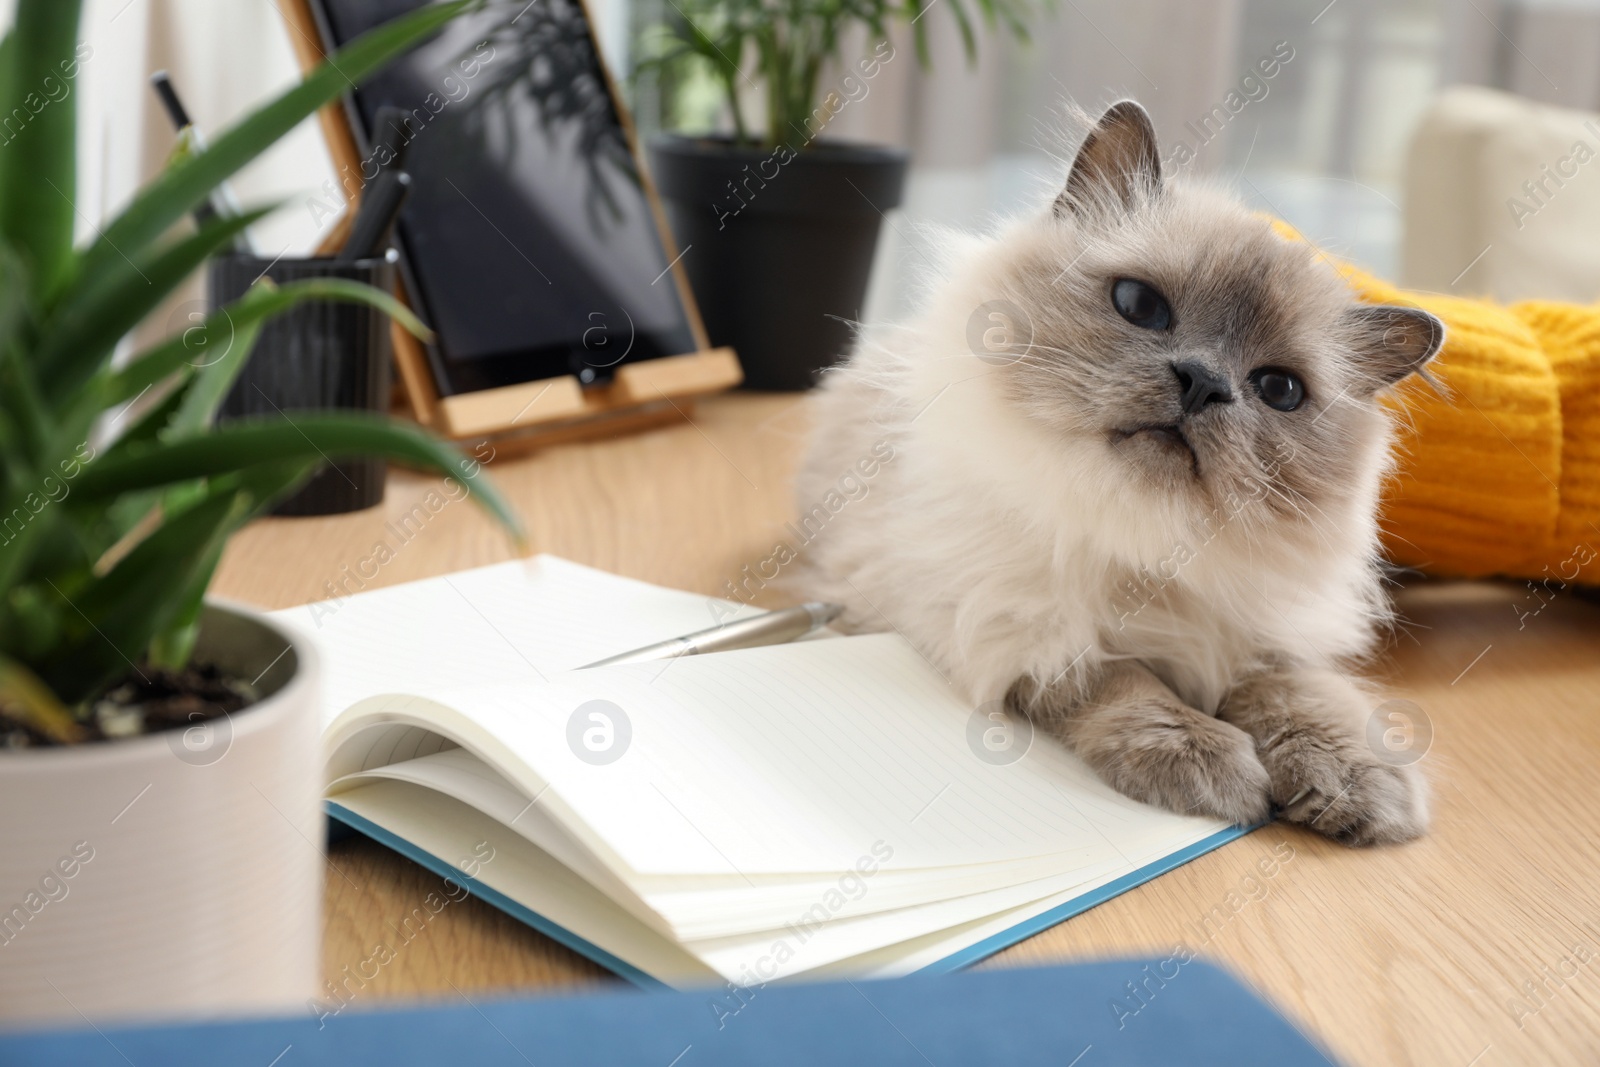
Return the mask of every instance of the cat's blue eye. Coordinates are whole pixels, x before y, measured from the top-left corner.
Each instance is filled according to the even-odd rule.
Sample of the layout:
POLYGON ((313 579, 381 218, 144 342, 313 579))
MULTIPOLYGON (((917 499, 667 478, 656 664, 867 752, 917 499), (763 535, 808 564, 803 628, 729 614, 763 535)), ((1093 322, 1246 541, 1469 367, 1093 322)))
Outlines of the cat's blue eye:
POLYGON ((1140 328, 1159 331, 1168 329, 1172 323, 1171 309, 1166 299, 1153 287, 1141 281, 1123 278, 1115 281, 1112 288, 1112 302, 1119 314, 1130 323, 1140 328))
POLYGON ((1267 405, 1279 411, 1290 412, 1301 406, 1305 398, 1305 388, 1301 379, 1291 372, 1276 368, 1261 368, 1251 374, 1251 380, 1258 394, 1267 405))

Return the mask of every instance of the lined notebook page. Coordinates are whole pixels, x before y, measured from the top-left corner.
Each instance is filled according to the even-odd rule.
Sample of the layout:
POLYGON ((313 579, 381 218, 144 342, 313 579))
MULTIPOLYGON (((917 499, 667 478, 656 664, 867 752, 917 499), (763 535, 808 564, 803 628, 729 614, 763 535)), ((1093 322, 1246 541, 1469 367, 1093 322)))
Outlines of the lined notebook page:
POLYGON ((425 688, 447 692, 490 683, 538 684, 560 672, 627 650, 711 626, 756 610, 603 572, 543 554, 531 560, 509 562, 278 611, 272 617, 308 634, 323 656, 323 724, 360 699, 382 693, 415 692, 425 688))
POLYGON ((578 834, 622 860, 630 877, 647 887, 651 876, 696 875, 732 876, 846 870, 877 849, 891 849, 888 869, 957 867, 1063 853, 1086 868, 1224 826, 1214 821, 1174 815, 1124 798, 1104 785, 1080 762, 1042 735, 1019 762, 999 767, 979 759, 967 742, 971 714, 909 645, 895 635, 873 635, 787 645, 572 673, 543 686, 498 686, 451 692, 432 684, 418 694, 456 709, 509 748, 554 795, 549 799, 578 834), (567 742, 568 722, 582 702, 606 699, 623 709, 631 727, 631 744, 620 760, 596 767, 581 760, 567 742))

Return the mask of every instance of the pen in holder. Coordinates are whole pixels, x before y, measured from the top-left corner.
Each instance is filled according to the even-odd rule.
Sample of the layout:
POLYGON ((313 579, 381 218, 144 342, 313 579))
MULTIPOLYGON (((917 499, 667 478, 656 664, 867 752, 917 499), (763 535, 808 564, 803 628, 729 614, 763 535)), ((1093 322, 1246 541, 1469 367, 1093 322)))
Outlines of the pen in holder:
MULTIPOLYGON (((292 420, 296 412, 347 409, 386 412, 390 394, 391 337, 389 317, 365 304, 306 301, 265 322, 251 356, 219 410, 219 422, 257 416, 283 415, 292 420)), ((249 254, 227 253, 211 260, 208 275, 208 304, 215 310, 241 297, 263 275, 279 284, 315 278, 339 278, 361 282, 390 293, 395 291, 396 263, 380 254, 341 262, 329 257, 269 260, 249 254)), ((273 514, 288 516, 337 514, 374 506, 383 500, 387 464, 383 459, 343 458, 326 465, 299 490, 276 507, 273 514)))

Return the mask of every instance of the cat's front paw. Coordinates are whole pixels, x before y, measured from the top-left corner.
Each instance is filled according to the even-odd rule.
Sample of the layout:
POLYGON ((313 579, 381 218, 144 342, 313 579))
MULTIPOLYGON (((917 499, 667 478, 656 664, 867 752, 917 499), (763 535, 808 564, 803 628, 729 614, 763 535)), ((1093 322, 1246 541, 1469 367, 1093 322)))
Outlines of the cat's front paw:
POLYGON ((1420 836, 1427 828, 1426 780, 1413 766, 1390 763, 1369 744, 1362 728, 1370 701, 1364 691, 1338 672, 1310 669, 1260 672, 1241 681, 1224 702, 1218 715, 1256 737, 1258 754, 1271 779, 1271 797, 1285 818, 1349 845, 1402 842, 1420 836))
POLYGON ((1420 773, 1413 767, 1392 765, 1379 758, 1352 736, 1325 737, 1314 729, 1298 730, 1291 728, 1258 751, 1271 779, 1272 800, 1281 808, 1284 818, 1352 846, 1403 842, 1421 836, 1427 828, 1426 785, 1420 773))
POLYGON ((1269 774, 1257 756, 1253 740, 1237 727, 1171 701, 1149 700, 1126 706, 1104 708, 1073 723, 1068 738, 1073 748, 1108 784, 1127 796, 1181 813, 1213 816, 1246 826, 1266 821, 1271 811, 1269 774))

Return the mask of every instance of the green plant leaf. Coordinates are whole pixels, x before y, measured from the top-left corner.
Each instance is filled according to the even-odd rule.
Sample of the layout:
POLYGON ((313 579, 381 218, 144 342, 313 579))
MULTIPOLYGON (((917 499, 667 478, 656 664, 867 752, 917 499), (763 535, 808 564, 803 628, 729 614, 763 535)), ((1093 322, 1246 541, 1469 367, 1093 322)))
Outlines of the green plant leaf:
POLYGON ((221 547, 208 562, 202 573, 197 573, 182 597, 178 597, 186 606, 176 619, 152 638, 147 651, 147 660, 154 667, 175 672, 181 671, 188 663, 199 636, 201 615, 204 604, 204 594, 220 558, 221 547), (197 596, 189 590, 198 590, 197 596))
MULTIPOLYGON (((73 509, 83 515, 82 526, 98 545, 97 558, 136 528, 162 501, 163 489, 148 489, 123 494, 109 501, 92 500, 87 507, 81 507, 81 499, 72 503, 73 509)), ((184 402, 196 378, 191 370, 132 426, 127 429, 105 452, 106 456, 120 455, 129 448, 158 440, 184 402)))
POLYGON ((13 65, 15 53, 15 32, 9 29, 0 40, 0 88, 9 87, 13 76, 13 65))
POLYGON ((911 15, 914 45, 919 67, 925 70, 931 69, 931 53, 927 35, 927 28, 921 17, 926 14, 927 8, 920 0, 907 0, 907 7, 911 15))
POLYGON ((194 380, 194 371, 190 367, 155 404, 141 415, 137 421, 127 427, 106 450, 105 455, 116 454, 132 446, 157 439, 181 405, 194 380))
POLYGON ((0 411, 6 411, 18 435, 5 458, 8 465, 27 457, 28 462, 36 462, 49 434, 46 428, 49 418, 44 409, 32 368, 20 355, 22 336, 28 319, 27 292, 30 282, 26 269, 8 243, 0 239, 0 411))
POLYGON ((117 344, 213 253, 230 244, 235 236, 273 209, 261 208, 232 219, 220 219, 192 235, 171 244, 106 275, 104 283, 61 305, 44 325, 33 360, 47 398, 58 404, 107 364, 117 344))
MULTIPOLYGON (((218 542, 212 555, 190 574, 188 586, 172 597, 179 606, 172 621, 151 639, 148 657, 153 666, 176 671, 187 665, 199 633, 205 595, 225 547, 225 542, 218 542)), ((243 473, 234 480, 251 503, 249 509, 238 517, 240 525, 264 511, 311 475, 317 466, 315 462, 302 461, 267 465, 243 473)))
MULTIPOLYGON (((306 299, 341 300, 373 306, 397 319, 404 327, 423 337, 432 335, 420 321, 388 293, 347 279, 313 279, 280 286, 262 282, 233 304, 212 314, 202 326, 190 328, 143 354, 111 378, 105 393, 112 404, 130 400, 163 379, 179 373, 180 379, 159 402, 110 446, 106 455, 116 457, 131 448, 157 440, 171 440, 200 431, 212 423, 217 408, 245 363, 264 320, 306 299), (222 358, 208 353, 215 343, 225 347, 222 358), (194 359, 207 359, 212 362, 197 368, 194 359)), ((104 513, 91 522, 108 545, 129 533, 164 497, 160 488, 125 493, 107 506, 94 502, 104 513)))
POLYGON ((10 495, 0 512, 0 590, 11 589, 20 576, 28 573, 43 543, 51 531, 53 516, 43 513, 54 505, 44 504, 38 513, 26 505, 25 493, 20 491, 10 495), (19 502, 13 505, 13 498, 19 502))
POLYGON ((73 485, 75 491, 87 500, 239 470, 260 463, 294 459, 333 459, 360 455, 381 456, 453 477, 469 488, 474 496, 521 541, 520 525, 513 511, 486 478, 466 476, 473 464, 448 444, 413 425, 366 413, 297 412, 287 417, 233 421, 202 436, 143 445, 114 456, 109 454, 86 466, 73 485))
POLYGON ((19 0, 14 27, 8 36, 4 66, 5 79, 0 85, 0 115, 29 117, 14 135, 0 127, 0 136, 8 137, 0 154, 0 233, 30 265, 40 292, 50 292, 65 276, 73 258, 75 176, 76 105, 54 92, 70 82, 66 70, 76 71, 75 51, 81 0, 19 0))
POLYGON ((59 637, 62 629, 59 604, 54 596, 41 595, 40 583, 27 583, 12 588, 0 604, 0 654, 13 655, 27 660, 44 654, 59 637))
POLYGON ((239 328, 235 333, 231 349, 223 355, 194 372, 179 405, 160 432, 161 439, 168 441, 197 434, 211 426, 216 411, 252 355, 263 324, 258 320, 239 328))
MULTIPOLYGON (((724 107, 733 117, 737 144, 750 141, 739 111, 750 76, 729 66, 728 56, 737 63, 747 39, 756 46, 756 75, 766 108, 765 144, 804 148, 814 141, 818 89, 817 74, 829 60, 839 60, 841 43, 857 25, 869 30, 869 43, 886 40, 891 21, 909 23, 918 65, 926 69, 932 65, 926 14, 939 4, 938 0, 673 0, 671 11, 641 34, 641 58, 634 71, 653 74, 666 98, 665 113, 674 112, 674 98, 688 80, 683 75, 706 63, 721 85, 724 107)), ((1004 25, 1018 40, 1027 40, 1027 19, 1037 11, 1053 10, 1055 0, 974 0, 986 28, 1004 25)), ((965 0, 952 0, 952 14, 968 63, 976 62, 979 42, 976 22, 965 0)))
MULTIPOLYGON (((1031 35, 1025 17, 1030 13, 1027 4, 1018 0, 985 0, 985 7, 992 21, 996 14, 1018 41, 1026 44, 1031 42, 1031 35)), ((1053 6, 1052 0, 1044 0, 1043 6, 1048 9, 1053 6)))
POLYGON ((119 370, 109 367, 115 347, 186 277, 265 211, 208 222, 196 232, 171 233, 221 182, 338 94, 481 0, 428 5, 363 36, 287 92, 217 139, 211 150, 177 159, 78 255, 72 250, 75 101, 56 92, 47 103, 25 94, 53 68, 61 79, 75 74, 73 43, 81 0, 19 0, 17 28, 0 40, 0 106, 11 105, 0 139, 30 142, 0 153, 0 656, 0 709, 68 735, 66 704, 79 712, 110 681, 147 661, 178 667, 191 655, 205 594, 230 535, 333 457, 381 456, 452 476, 515 534, 517 517, 474 463, 417 427, 358 413, 300 413, 212 428, 213 416, 269 317, 305 299, 351 300, 380 308, 417 334, 425 327, 387 295, 339 278, 258 288, 207 323, 230 322, 233 346, 220 360, 197 360, 183 337, 167 339, 119 370), (147 389, 166 390, 123 436, 95 456, 88 439, 97 419, 147 389))
POLYGON ((232 486, 214 492, 189 510, 168 519, 124 556, 111 570, 74 593, 57 587, 56 592, 71 610, 65 613, 67 636, 35 664, 39 676, 68 704, 82 702, 124 672, 137 670, 153 636, 171 626, 185 605, 176 592, 187 590, 221 550, 229 534, 241 523, 253 502, 232 486))
POLYGON ((969 65, 976 59, 977 51, 977 43, 973 25, 964 4, 964 0, 949 0, 948 4, 955 19, 962 39, 963 49, 969 65))
POLYGON ((299 122, 455 17, 482 0, 456 0, 450 3, 430 5, 373 29, 328 58, 296 86, 217 138, 206 151, 174 166, 146 187, 85 253, 76 286, 92 286, 126 254, 135 255, 206 198, 211 190, 293 129, 299 122))

